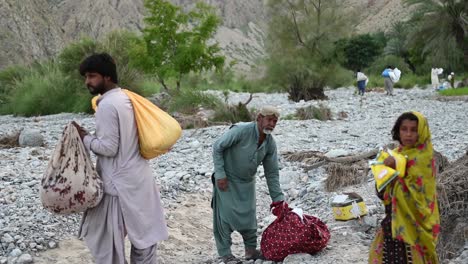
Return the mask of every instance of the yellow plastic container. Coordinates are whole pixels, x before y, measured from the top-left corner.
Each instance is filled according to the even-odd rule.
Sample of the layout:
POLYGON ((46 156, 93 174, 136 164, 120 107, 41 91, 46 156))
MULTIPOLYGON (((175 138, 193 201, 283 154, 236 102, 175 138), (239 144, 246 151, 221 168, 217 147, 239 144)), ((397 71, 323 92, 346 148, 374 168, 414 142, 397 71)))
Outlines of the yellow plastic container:
POLYGON ((361 196, 355 193, 343 193, 349 197, 345 201, 341 202, 332 202, 331 206, 333 211, 334 217, 337 220, 345 221, 358 218, 367 214, 368 212, 367 208, 361 196))

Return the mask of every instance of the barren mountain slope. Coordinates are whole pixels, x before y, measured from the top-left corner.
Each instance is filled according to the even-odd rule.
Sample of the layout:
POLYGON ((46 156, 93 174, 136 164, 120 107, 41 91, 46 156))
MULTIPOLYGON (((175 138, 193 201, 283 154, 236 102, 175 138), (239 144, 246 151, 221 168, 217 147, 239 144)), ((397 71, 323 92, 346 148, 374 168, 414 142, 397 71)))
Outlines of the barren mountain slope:
MULTIPOLYGON (((35 0, 27 1, 1 0, 0 5, 0 68, 16 63, 28 63, 35 59, 50 57, 56 54, 65 44, 78 39, 83 36, 90 36, 94 38, 103 37, 106 33, 115 29, 141 30, 144 26, 143 21, 144 13, 143 0, 35 0)), ((252 67, 265 55, 264 45, 263 41, 266 33, 267 15, 265 5, 268 0, 238 0, 234 1, 220 0, 202 0, 216 8, 218 13, 223 19, 223 24, 217 32, 216 38, 229 60, 237 60, 237 70, 244 73, 251 72, 252 67)), ((402 7, 401 0, 342 0, 342 5, 349 9, 357 8, 361 23, 355 28, 358 33, 381 31, 387 31, 393 21, 404 19, 408 16, 408 10, 402 7)), ((192 7, 196 1, 190 0, 170 0, 174 3, 188 9, 192 7)))
POLYGON ((360 13, 360 22, 356 29, 360 33, 375 32, 382 31, 387 32, 395 21, 405 20, 409 18, 411 9, 405 7, 401 0, 349 0, 349 5, 358 8, 358 10, 362 10, 360 13))
POLYGON ((48 4, 46 0, 31 0, 27 1, 7 0, 0 0, 0 67, 17 63, 29 63, 36 59, 47 57, 56 54, 63 45, 63 32, 56 22, 56 17, 47 10, 48 4))

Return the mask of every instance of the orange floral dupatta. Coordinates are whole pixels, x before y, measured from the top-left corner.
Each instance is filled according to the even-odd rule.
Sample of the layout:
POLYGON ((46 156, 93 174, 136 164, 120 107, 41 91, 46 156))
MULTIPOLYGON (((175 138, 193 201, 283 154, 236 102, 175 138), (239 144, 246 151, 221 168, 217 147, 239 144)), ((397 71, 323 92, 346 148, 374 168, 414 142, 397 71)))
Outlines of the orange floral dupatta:
MULTIPOLYGON (((394 150, 401 154, 407 156, 406 175, 399 175, 394 182, 385 188, 383 204, 387 205, 391 203, 392 207, 392 216, 391 220, 392 228, 392 237, 405 243, 410 245, 413 264, 438 264, 438 258, 436 252, 436 243, 440 228, 439 222, 439 214, 436 190, 436 181, 433 154, 433 147, 431 141, 431 136, 427 120, 420 112, 411 112, 418 117, 418 141, 415 147, 406 147, 400 146, 394 150)), ((369 263, 375 264, 382 263, 383 251, 383 231, 379 230, 370 250, 369 263)))

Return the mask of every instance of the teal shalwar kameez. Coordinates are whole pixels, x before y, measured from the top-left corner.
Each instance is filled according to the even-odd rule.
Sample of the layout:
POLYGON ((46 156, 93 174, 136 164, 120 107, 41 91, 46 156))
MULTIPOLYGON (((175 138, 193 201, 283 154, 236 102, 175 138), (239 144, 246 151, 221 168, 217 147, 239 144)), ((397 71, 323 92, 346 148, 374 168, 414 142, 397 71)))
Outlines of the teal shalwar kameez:
POLYGON ((259 133, 256 122, 235 125, 218 139, 213 145, 214 175, 215 181, 213 193, 213 228, 218 254, 223 257, 231 253, 231 233, 236 230, 243 236, 245 248, 256 248, 257 244, 256 196, 255 189, 256 181, 255 177, 258 165, 263 164, 270 196, 273 202, 284 200, 284 196, 280 188, 279 179, 277 150, 275 142, 271 135, 267 135, 262 144, 258 147, 259 133), (221 191, 216 184, 216 180, 228 177, 228 191, 221 191))

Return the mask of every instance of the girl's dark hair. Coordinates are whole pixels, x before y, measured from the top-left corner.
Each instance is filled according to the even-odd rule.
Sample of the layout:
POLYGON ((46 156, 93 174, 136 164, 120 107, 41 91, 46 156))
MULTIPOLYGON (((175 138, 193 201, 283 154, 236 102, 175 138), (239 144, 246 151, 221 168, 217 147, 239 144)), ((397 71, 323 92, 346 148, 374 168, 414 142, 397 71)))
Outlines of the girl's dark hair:
POLYGON ((113 83, 117 84, 118 80, 115 61, 109 54, 105 53, 101 53, 99 54, 94 54, 86 58, 80 65, 79 72, 83 77, 86 73, 90 73, 92 72, 101 74, 102 76, 106 76, 110 77, 113 83))
POLYGON ((406 112, 401 115, 398 118, 391 132, 393 140, 399 141, 401 143, 399 131, 401 125, 404 120, 409 120, 418 122, 418 120, 417 116, 410 112, 406 112))

